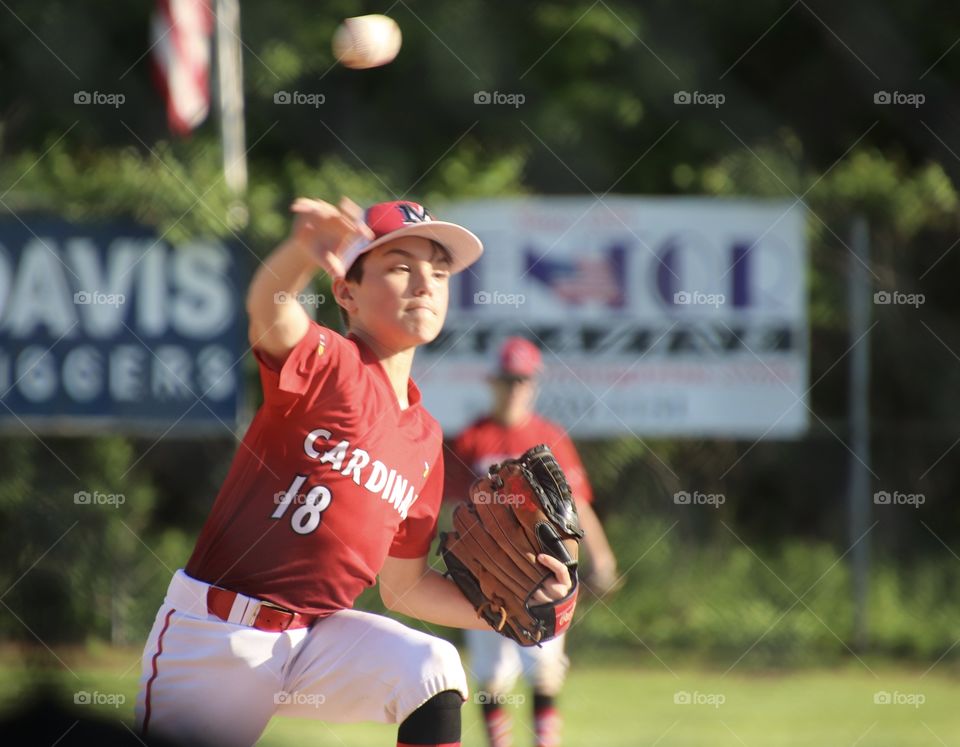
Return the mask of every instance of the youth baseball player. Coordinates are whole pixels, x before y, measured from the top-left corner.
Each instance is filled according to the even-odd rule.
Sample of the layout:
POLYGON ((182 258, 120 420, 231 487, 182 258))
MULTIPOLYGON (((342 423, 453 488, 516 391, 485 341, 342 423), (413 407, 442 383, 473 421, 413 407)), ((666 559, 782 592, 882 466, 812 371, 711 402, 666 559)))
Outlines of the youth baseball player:
MULTIPOLYGON (((543 443, 551 448, 567 478, 575 501, 592 570, 587 582, 596 589, 614 588, 617 577, 616 562, 600 523, 591 506, 593 495, 582 464, 572 443, 561 427, 535 414, 536 379, 542 368, 542 358, 537 347, 525 338, 513 337, 506 340, 500 352, 497 372, 491 379, 493 406, 490 414, 476 421, 454 440, 447 461, 447 495, 457 497, 466 495, 466 486, 492 463, 514 458, 534 444, 543 443)), ((467 637, 472 667, 481 687, 481 701, 490 747, 508 747, 512 744, 511 719, 503 701, 522 671, 533 690, 533 712, 537 747, 559 746, 561 719, 555 703, 568 667, 563 634, 536 647, 522 647, 490 630, 468 630, 467 637)))
MULTIPOLYGON (((468 690, 457 651, 452 645, 385 617, 351 609, 356 596, 379 579, 381 597, 388 609, 445 626, 483 627, 475 611, 452 582, 427 566, 426 556, 433 537, 444 484, 441 430, 421 404, 421 393, 409 375, 416 347, 437 337, 447 312, 449 277, 471 265, 482 253, 481 241, 464 227, 432 219, 421 205, 404 201, 376 204, 364 212, 346 199, 337 207, 319 200, 299 199, 291 206, 296 216, 292 232, 255 273, 247 297, 250 342, 258 365, 265 399, 243 439, 187 565, 175 573, 144 650, 136 715, 141 732, 173 737, 189 744, 248 745, 255 743, 273 714, 335 722, 373 721, 399 724, 398 745, 460 745, 460 709, 468 690), (319 267, 331 274, 333 295, 349 325, 346 337, 311 321, 297 299, 319 267)), ((537 558, 554 575, 537 595, 541 603, 561 599, 571 588, 570 574, 561 562, 543 554, 537 558)))

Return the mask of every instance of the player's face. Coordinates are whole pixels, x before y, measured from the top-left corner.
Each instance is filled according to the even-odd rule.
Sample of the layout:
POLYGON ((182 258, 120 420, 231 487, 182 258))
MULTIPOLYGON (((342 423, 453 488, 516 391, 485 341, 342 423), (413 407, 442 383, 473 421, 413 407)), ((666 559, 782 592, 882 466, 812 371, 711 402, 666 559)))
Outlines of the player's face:
POLYGON ((392 349, 399 350, 427 343, 436 338, 442 327, 447 312, 449 292, 449 266, 444 253, 428 240, 418 237, 403 237, 371 251, 364 261, 362 281, 351 285, 351 291, 357 308, 351 310, 352 322, 370 333, 382 344, 392 349))
POLYGON ((494 399, 494 412, 502 418, 509 421, 524 417, 532 412, 536 396, 536 382, 531 378, 497 377, 492 380, 494 399))

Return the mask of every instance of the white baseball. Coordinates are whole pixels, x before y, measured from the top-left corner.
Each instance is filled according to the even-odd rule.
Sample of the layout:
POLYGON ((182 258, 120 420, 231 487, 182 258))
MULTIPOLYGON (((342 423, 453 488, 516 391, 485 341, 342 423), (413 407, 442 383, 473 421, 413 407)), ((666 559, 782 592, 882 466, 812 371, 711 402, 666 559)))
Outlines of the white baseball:
POLYGON ((384 65, 392 61, 400 50, 402 38, 400 28, 394 20, 382 14, 375 14, 348 18, 337 28, 333 38, 333 50, 340 63, 351 69, 366 69, 384 65))

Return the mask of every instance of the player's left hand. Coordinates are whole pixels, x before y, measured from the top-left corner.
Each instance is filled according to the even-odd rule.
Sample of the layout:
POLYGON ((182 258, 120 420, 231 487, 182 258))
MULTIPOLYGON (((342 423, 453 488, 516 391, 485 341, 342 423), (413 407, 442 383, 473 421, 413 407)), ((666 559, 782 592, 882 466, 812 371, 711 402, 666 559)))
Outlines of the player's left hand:
POLYGON ((541 554, 537 556, 537 561, 554 573, 554 578, 548 579, 538 591, 530 598, 533 603, 540 604, 561 599, 571 590, 572 582, 568 568, 562 561, 547 554, 541 554))

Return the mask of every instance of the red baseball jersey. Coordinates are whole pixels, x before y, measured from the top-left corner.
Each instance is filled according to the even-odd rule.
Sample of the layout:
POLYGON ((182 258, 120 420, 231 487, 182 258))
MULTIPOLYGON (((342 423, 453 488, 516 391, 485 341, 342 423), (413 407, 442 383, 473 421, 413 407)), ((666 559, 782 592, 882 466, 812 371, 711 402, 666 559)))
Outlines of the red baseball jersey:
POLYGON ((372 585, 387 556, 414 558, 426 555, 434 535, 443 485, 442 434, 439 425, 421 404, 421 393, 412 379, 408 383, 409 408, 401 410, 384 368, 361 340, 343 336, 312 322, 307 333, 280 366, 256 350, 265 400, 243 439, 185 571, 194 578, 305 613, 323 615, 349 607, 364 588, 372 585))
POLYGON ((562 428, 537 414, 532 414, 524 423, 508 427, 487 416, 474 422, 454 440, 445 456, 445 466, 447 477, 445 493, 450 498, 462 499, 466 497, 468 488, 475 478, 486 473, 491 464, 518 457, 531 447, 542 443, 550 447, 567 478, 576 501, 590 503, 593 499, 593 494, 581 461, 573 444, 562 428))

